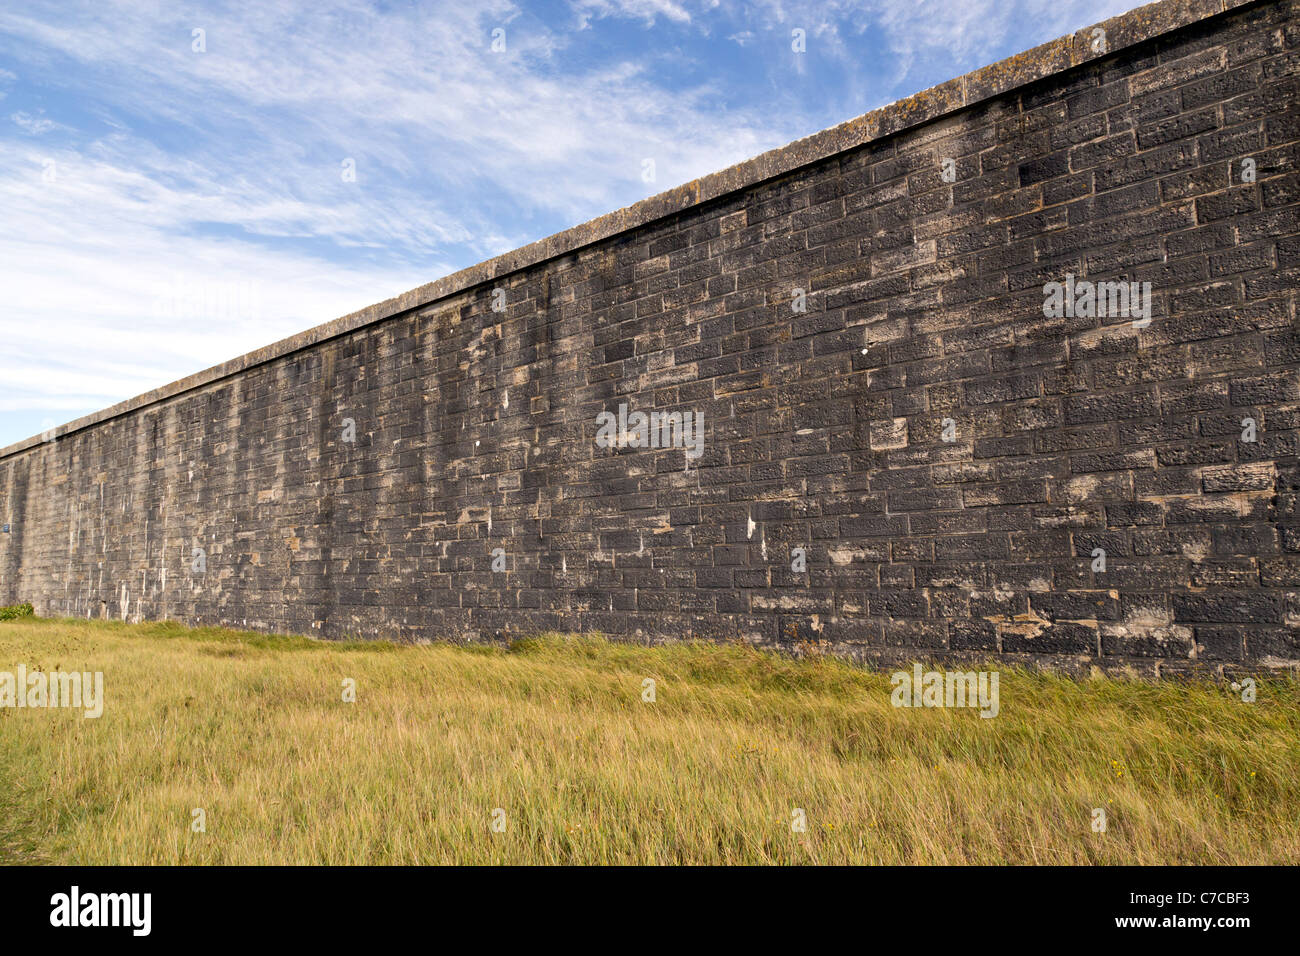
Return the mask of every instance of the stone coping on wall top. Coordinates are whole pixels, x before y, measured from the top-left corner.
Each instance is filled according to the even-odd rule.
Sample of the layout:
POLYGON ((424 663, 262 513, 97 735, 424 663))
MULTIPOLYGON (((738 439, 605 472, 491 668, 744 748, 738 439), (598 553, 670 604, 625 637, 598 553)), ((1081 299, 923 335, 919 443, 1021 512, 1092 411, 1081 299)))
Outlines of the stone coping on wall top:
MULTIPOLYGON (((84 417, 53 430, 57 438, 222 380, 248 369, 536 265, 701 204, 797 170, 843 152, 927 122, 1087 62, 1259 0, 1158 0, 951 80, 848 121, 493 258, 84 417), (1099 27, 1105 32, 1105 50, 1093 49, 1094 30, 1099 27)), ((0 448, 0 460, 42 443, 40 435, 0 448)))

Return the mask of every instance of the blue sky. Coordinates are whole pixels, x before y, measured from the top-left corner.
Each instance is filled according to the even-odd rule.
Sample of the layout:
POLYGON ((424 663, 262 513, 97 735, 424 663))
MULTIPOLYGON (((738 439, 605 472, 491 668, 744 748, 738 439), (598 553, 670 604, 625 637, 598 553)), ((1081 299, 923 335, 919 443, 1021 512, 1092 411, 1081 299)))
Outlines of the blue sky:
POLYGON ((854 116, 1128 9, 1133 0, 754 0, 557 0, 541 3, 304 2, 211 4, 66 2, 7 5, 0 11, 0 380, 0 447, 854 116), (806 51, 791 49, 794 29, 806 31, 806 51), (654 182, 643 181, 646 159, 654 162, 654 182), (504 50, 492 49, 495 30, 504 31, 504 50))

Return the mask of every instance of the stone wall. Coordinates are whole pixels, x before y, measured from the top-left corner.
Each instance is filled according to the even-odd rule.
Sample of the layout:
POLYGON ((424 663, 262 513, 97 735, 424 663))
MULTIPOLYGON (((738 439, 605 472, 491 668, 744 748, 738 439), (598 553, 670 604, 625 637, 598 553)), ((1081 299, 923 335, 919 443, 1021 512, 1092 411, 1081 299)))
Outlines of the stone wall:
POLYGON ((822 643, 866 660, 973 657, 1166 673, 1295 667, 1300 660, 1300 331, 1296 319, 1300 137, 1300 2, 1166 1, 1130 13, 750 161, 0 452, 0 604, 30 599, 40 614, 180 621, 339 637, 490 640, 547 630, 594 631, 636 639, 738 639, 775 647, 822 643), (699 431, 659 434, 668 447, 637 447, 637 412, 678 413, 699 431))

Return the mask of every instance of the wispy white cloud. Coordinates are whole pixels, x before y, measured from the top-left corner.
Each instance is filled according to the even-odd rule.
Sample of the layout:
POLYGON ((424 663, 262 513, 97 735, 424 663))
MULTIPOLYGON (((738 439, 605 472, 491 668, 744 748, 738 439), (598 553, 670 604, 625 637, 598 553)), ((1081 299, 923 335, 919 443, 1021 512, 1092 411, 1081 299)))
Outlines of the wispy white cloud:
POLYGON ((38 136, 57 128, 58 124, 40 115, 33 115, 24 111, 18 111, 10 115, 10 120, 26 133, 34 136, 38 136))
MULTIPOLYGON (((659 19, 680 23, 689 23, 693 19, 686 5, 668 0, 574 0, 572 5, 584 26, 588 25, 590 20, 612 16, 642 20, 646 26, 651 26, 659 19)), ((707 6, 716 7, 718 3, 714 0, 707 6)))

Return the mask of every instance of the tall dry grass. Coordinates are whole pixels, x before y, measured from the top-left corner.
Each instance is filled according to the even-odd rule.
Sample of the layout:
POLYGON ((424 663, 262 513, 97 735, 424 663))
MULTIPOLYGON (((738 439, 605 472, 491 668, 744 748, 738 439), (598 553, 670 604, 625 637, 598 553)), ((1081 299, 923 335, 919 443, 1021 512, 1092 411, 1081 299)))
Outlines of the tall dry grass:
POLYGON ((0 709, 0 862, 163 864, 306 863, 645 863, 1300 863, 1300 692, 1291 681, 1264 682, 1254 704, 1215 686, 1069 679, 1001 669, 999 716, 982 720, 974 710, 899 709, 891 706, 889 678, 830 659, 800 661, 733 646, 689 645, 649 648, 589 639, 543 638, 502 649, 328 643, 207 629, 40 619, 0 623, 0 669, 104 671, 107 707, 97 721, 69 711, 0 709), (1093 809, 1106 810, 1106 832, 1092 832, 1093 809), (342 702, 342 681, 356 681, 356 703, 342 702), (195 807, 206 813, 206 833, 191 829, 195 807), (656 702, 641 699, 645 678, 656 681, 656 702), (795 808, 806 814, 806 832, 791 829, 795 808))

